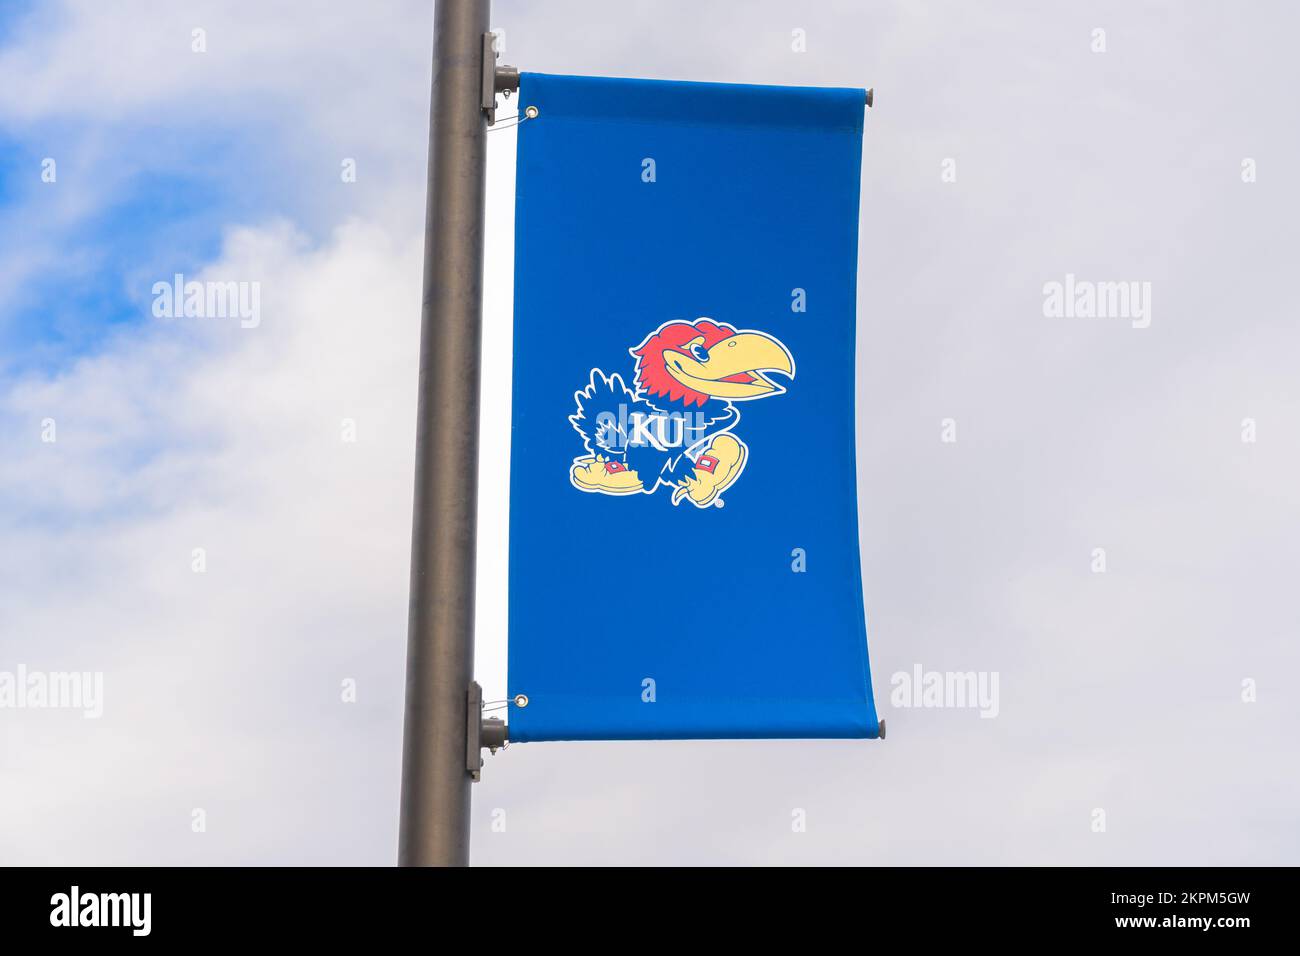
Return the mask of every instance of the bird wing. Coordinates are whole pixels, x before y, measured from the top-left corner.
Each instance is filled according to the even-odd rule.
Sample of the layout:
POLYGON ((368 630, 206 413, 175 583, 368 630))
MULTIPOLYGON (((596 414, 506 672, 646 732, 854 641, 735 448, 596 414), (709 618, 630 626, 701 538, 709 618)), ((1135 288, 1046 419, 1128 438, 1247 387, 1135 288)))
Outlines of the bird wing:
POLYGON ((568 420, 583 439, 585 447, 590 454, 597 454, 597 449, 619 455, 626 449, 629 412, 650 410, 649 404, 640 399, 626 386, 622 377, 617 373, 607 376, 599 369, 592 369, 588 385, 574 393, 576 412, 568 420))

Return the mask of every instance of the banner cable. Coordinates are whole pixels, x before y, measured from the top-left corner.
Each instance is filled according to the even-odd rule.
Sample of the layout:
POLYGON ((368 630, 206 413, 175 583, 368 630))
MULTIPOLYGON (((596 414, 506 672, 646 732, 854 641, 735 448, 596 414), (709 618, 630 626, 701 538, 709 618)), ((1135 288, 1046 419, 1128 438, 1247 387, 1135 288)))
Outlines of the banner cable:
POLYGON ((529 120, 536 119, 539 114, 537 107, 533 106, 526 107, 523 117, 517 114, 505 118, 499 123, 489 126, 487 131, 491 132, 503 129, 507 129, 516 127, 529 120), (508 120, 517 120, 517 122, 506 124, 508 120))

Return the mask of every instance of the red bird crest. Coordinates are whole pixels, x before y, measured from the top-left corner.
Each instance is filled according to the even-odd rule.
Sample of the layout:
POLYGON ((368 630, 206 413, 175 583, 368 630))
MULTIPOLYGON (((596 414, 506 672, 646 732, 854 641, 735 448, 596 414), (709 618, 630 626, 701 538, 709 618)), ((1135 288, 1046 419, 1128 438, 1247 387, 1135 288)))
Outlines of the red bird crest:
POLYGON ((704 350, 709 349, 718 342, 735 334, 733 330, 702 319, 693 325, 683 322, 668 324, 649 336, 641 345, 629 351, 636 357, 635 381, 648 395, 661 396, 689 405, 693 403, 703 405, 711 396, 680 383, 668 373, 664 356, 665 350, 677 351, 689 357, 690 353, 683 348, 687 343, 702 336, 704 350))

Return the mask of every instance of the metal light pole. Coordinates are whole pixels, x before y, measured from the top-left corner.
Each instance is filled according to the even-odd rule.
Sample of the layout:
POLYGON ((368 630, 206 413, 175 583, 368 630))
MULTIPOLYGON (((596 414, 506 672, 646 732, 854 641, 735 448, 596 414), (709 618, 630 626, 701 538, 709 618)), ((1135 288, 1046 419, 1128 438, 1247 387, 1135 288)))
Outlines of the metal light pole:
POLYGON ((468 865, 471 770, 467 762, 473 656, 480 361, 485 203, 486 117, 482 104, 491 0, 439 0, 436 4, 424 263, 415 484, 400 829, 399 865, 468 865))

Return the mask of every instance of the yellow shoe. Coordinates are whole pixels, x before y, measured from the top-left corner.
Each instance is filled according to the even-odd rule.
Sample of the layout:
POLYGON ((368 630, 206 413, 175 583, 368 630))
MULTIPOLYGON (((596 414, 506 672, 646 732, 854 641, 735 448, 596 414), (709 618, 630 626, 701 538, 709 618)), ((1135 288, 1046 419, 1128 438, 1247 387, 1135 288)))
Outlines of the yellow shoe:
POLYGON ((619 495, 639 492, 644 489, 636 472, 628 469, 621 461, 607 460, 601 456, 593 457, 576 460, 571 468, 571 480, 574 485, 585 491, 619 495))
POLYGON ((706 451, 695 460, 694 476, 686 478, 674 492, 672 499, 674 506, 687 497, 698 507, 705 507, 715 502, 722 491, 731 486, 740 475, 747 457, 747 447, 732 435, 724 433, 715 437, 706 451))

